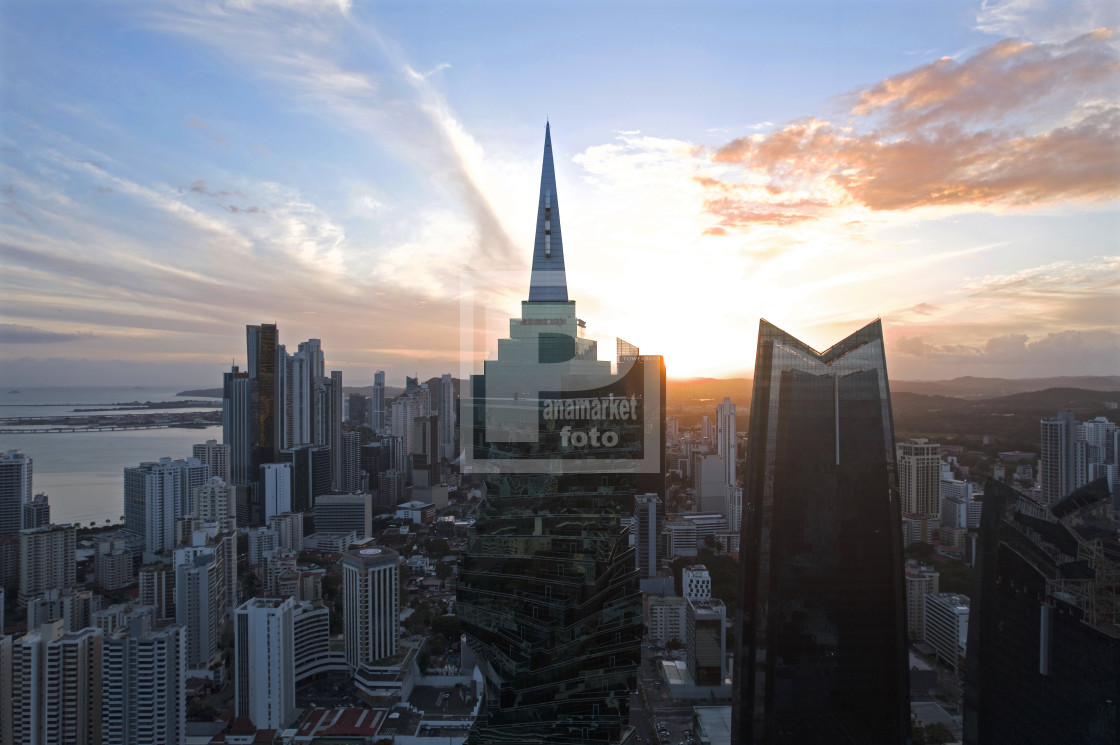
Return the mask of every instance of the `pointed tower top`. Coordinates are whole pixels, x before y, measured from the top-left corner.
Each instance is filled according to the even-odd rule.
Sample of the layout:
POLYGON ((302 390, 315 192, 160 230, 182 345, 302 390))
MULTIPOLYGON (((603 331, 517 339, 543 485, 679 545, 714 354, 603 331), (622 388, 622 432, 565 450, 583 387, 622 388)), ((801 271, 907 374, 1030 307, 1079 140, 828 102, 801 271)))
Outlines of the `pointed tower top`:
POLYGON ((528 301, 533 302, 568 302, 566 278, 555 175, 550 134, 550 124, 546 119, 546 130, 534 244, 531 283, 528 301))

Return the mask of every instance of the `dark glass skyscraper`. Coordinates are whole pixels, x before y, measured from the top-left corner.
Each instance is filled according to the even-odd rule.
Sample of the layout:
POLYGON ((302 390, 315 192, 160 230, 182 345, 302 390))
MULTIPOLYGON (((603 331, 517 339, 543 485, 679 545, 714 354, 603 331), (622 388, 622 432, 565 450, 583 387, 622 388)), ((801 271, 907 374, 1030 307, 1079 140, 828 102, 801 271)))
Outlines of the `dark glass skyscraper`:
POLYGON ((529 299, 522 303, 522 317, 510 320, 510 338, 499 341, 498 359, 485 362, 484 373, 471 378, 470 395, 460 400, 464 472, 483 476, 487 491, 461 559, 457 612, 485 677, 486 705, 470 734, 470 743, 632 743, 628 704, 637 679, 642 631, 641 602, 634 550, 627 541, 635 494, 663 491, 664 366, 660 357, 629 354, 618 359, 618 373, 611 373, 611 362, 597 360, 596 342, 585 338, 573 301, 568 301, 550 135, 547 128, 529 299))
POLYGON ((732 742, 810 745, 907 743, 909 735, 908 673, 899 504, 895 490, 893 425, 880 321, 874 322, 822 353, 763 320, 760 324, 749 429, 742 532, 742 606, 737 616, 732 742))
POLYGON ((964 742, 968 745, 1049 745, 1053 743, 1120 743, 1120 549, 1107 481, 1102 477, 1048 507, 992 479, 985 486, 976 571, 976 590, 969 623, 964 697, 964 742))

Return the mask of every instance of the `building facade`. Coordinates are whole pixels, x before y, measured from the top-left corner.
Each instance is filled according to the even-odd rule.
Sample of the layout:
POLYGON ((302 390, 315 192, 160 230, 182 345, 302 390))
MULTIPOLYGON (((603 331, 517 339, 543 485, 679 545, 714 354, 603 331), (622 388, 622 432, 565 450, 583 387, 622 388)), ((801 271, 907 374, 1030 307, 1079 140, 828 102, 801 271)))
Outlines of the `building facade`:
POLYGON ((764 320, 760 322, 749 430, 742 533, 742 604, 737 620, 732 743, 908 743, 910 725, 906 627, 899 501, 895 486, 894 437, 881 324, 878 320, 821 353, 764 320))
POLYGON ((280 729, 290 725, 297 712, 295 690, 294 629, 293 618, 296 601, 290 597, 283 599, 258 597, 249 600, 236 610, 234 623, 235 635, 235 710, 238 717, 248 717, 255 727, 262 729, 280 729))
POLYGON ((33 480, 33 460, 18 450, 11 450, 0 454, 0 535, 18 535, 22 527, 22 517, 23 505, 31 500, 33 480))
POLYGON ((397 654, 398 649, 400 596, 399 557, 395 551, 378 548, 367 548, 343 552, 344 633, 346 644, 346 659, 352 670, 356 671, 397 654))

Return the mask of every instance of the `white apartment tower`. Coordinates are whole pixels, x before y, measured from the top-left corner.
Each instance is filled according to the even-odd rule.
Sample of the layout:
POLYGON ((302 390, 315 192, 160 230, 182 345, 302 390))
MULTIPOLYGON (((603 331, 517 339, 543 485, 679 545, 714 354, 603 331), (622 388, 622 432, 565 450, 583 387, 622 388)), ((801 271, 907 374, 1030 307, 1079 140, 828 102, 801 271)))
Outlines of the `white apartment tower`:
POLYGON ((939 593, 939 572, 930 566, 920 565, 915 562, 907 562, 905 570, 905 590, 907 605, 907 624, 911 641, 916 642, 925 640, 925 595, 939 593))
POLYGON ((259 486, 264 510, 264 517, 266 521, 277 515, 290 512, 292 504, 292 463, 270 463, 261 465, 259 486))
POLYGON ((230 463, 231 447, 227 444, 220 443, 216 440, 212 439, 202 443, 192 445, 192 456, 205 465, 209 466, 209 476, 218 477, 229 483, 231 478, 230 463))
POLYGON ((209 478, 209 468, 197 459, 175 460, 165 457, 156 462, 148 462, 124 469, 124 504, 125 530, 144 539, 144 561, 151 561, 175 548, 175 519, 193 515, 195 490, 209 478))
POLYGON ((235 715, 247 717, 258 729, 281 729, 290 724, 297 712, 295 696, 295 673, 293 617, 296 601, 290 597, 285 599, 273 598, 252 598, 236 610, 235 618, 235 715))
POLYGON ((53 525, 20 532, 20 586, 18 599, 20 607, 24 607, 30 599, 48 590, 65 588, 75 583, 75 567, 76 531, 73 525, 53 525))
POLYGON ((21 745, 97 745, 101 744, 102 690, 102 633, 100 629, 86 628, 78 632, 66 633, 63 621, 46 624, 14 641, 11 648, 12 686, 12 741, 21 745))
POLYGON ((236 529, 236 492, 224 479, 218 476, 212 476, 195 490, 193 517, 205 522, 215 522, 225 530, 236 529))
POLYGON ((398 648, 399 636, 399 555, 394 551, 378 548, 365 548, 344 552, 343 557, 344 628, 347 662, 355 671, 395 654, 398 648))
POLYGON ((186 651, 184 629, 177 624, 153 630, 148 613, 133 615, 124 626, 103 639, 102 702, 102 742, 106 745, 132 745, 136 743, 155 745, 183 745, 186 735, 186 651))
POLYGON ((896 455, 902 513, 908 515, 937 518, 939 514, 940 480, 940 445, 920 437, 905 443, 896 443, 896 455))

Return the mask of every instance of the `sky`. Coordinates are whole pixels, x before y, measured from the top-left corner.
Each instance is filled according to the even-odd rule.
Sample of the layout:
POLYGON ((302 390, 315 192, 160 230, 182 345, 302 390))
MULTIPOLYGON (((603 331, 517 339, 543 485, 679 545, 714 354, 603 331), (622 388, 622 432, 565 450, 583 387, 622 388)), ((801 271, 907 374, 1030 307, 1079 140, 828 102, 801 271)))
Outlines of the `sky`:
POLYGON ((321 338, 328 369, 342 369, 347 385, 369 385, 379 368, 398 386, 406 375, 465 374, 492 350, 527 293, 545 122, 551 123, 570 297, 607 358, 619 336, 665 359, 670 378, 750 376, 760 317, 823 350, 878 317, 884 321, 888 371, 896 379, 1120 374, 1120 3, 1034 0, 743 3, 613 2, 362 2, 358 0, 185 0, 178 2, 15 2, 0 8, 0 385, 217 385, 231 363, 245 366, 245 324, 276 323, 290 352, 306 338, 321 338), (482 337, 468 328, 488 317, 482 337))

